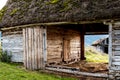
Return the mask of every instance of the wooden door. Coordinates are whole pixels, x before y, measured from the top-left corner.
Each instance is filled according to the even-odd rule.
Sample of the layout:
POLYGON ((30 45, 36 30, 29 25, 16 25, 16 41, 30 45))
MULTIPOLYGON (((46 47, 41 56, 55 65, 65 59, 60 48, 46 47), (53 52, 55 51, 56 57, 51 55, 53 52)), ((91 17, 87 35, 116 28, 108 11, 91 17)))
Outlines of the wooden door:
POLYGON ((63 52, 64 56, 63 54, 63 59, 64 61, 68 61, 70 58, 70 40, 68 40, 64 39, 63 42, 63 52))

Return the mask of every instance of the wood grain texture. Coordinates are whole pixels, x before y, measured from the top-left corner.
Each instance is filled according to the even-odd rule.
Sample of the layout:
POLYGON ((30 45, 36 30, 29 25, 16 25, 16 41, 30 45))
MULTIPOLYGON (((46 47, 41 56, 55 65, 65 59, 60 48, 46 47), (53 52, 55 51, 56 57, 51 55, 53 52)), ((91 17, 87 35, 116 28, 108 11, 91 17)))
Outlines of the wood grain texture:
POLYGON ((15 62, 23 62, 23 40, 22 31, 17 31, 15 32, 5 32, 1 33, 3 34, 1 42, 2 44, 2 49, 3 51, 7 50, 9 54, 11 51, 12 53, 12 61, 15 62))
POLYGON ((43 36, 43 30, 45 29, 41 28, 43 27, 37 26, 33 28, 24 28, 23 30, 24 44, 24 56, 25 54, 24 58, 25 62, 24 60, 24 64, 26 68, 31 70, 40 69, 44 69, 45 67, 44 63, 43 48, 43 39, 44 41, 43 36))
POLYGON ((61 60, 65 61, 68 61, 73 59, 77 59, 81 56, 77 54, 80 54, 80 32, 74 30, 62 28, 60 27, 54 27, 50 26, 52 27, 47 27, 47 58, 48 56, 47 60, 48 58, 47 62, 49 63, 53 62, 57 62, 58 63, 63 61, 61 60))

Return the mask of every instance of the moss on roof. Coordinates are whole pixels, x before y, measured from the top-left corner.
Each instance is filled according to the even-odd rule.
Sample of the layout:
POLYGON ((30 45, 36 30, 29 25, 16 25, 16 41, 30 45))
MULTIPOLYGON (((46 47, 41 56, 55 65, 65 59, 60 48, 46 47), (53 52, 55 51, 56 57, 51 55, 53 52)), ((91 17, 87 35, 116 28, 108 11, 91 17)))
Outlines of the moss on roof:
POLYGON ((73 22, 88 21, 92 21, 106 19, 119 19, 120 17, 120 1, 118 0, 9 0, 7 4, 5 6, 8 8, 4 11, 0 11, 0 17, 1 21, 0 23, 0 27, 7 26, 12 26, 25 24, 38 23, 58 22, 73 22))
POLYGON ((3 18, 5 11, 6 13, 7 7, 3 7, 0 11, 0 22, 2 20, 2 16, 3 18))

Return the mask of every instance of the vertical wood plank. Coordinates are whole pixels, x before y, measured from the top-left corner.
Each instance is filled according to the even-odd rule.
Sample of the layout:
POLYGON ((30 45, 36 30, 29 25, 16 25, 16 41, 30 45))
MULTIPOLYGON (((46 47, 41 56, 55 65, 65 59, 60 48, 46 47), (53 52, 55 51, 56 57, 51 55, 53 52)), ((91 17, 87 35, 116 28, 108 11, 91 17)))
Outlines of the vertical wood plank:
POLYGON ((29 46, 28 39, 28 28, 26 28, 26 48, 27 58, 26 56, 27 60, 27 63, 26 61, 27 65, 27 70, 29 67, 29 61, 28 58, 29 60, 28 56, 29 57, 28 53, 29 55, 29 51, 28 47, 29 49, 28 44, 29 46))
POLYGON ((23 49, 24 47, 23 58, 24 66, 26 66, 26 29, 23 28, 23 49))
POLYGON ((64 51, 63 49, 64 56, 63 54, 64 58, 64 61, 69 61, 70 48, 70 40, 68 40, 64 39, 63 42, 63 47, 64 51))
POLYGON ((112 23, 109 23, 109 48, 108 46, 109 50, 108 48, 109 58, 109 69, 112 65, 112 23))
POLYGON ((34 31, 35 35, 34 33, 35 43, 34 41, 35 47, 35 54, 34 52, 35 60, 35 69, 37 69, 37 46, 36 41, 37 43, 37 36, 36 38, 37 35, 36 28, 34 28, 34 31))
POLYGON ((35 51, 35 46, 34 41, 35 43, 34 32, 34 28, 32 28, 32 38, 33 36, 32 41, 32 58, 33 62, 32 60, 33 64, 33 69, 37 69, 35 67, 35 55, 34 57, 35 51))
POLYGON ((31 28, 31 62, 32 66, 31 64, 32 70, 34 70, 34 57, 32 56, 34 56, 33 52, 34 54, 33 50, 34 51, 33 47, 34 49, 33 38, 33 28, 31 28))
POLYGON ((38 26, 38 27, 31 28, 27 28, 23 29, 24 43, 24 56, 25 60, 24 63, 26 68, 32 70, 39 69, 43 69, 45 67, 44 64, 43 48, 43 29, 42 28, 38 26))
POLYGON ((29 61, 29 65, 30 71, 32 69, 31 66, 32 65, 31 62, 31 30, 32 29, 28 28, 28 37, 29 35, 28 40, 28 44, 29 42, 28 47, 29 51, 28 49, 29 53, 28 54, 29 58, 28 56, 29 61))
POLYGON ((40 31, 40 45, 39 43, 40 47, 40 58, 41 64, 40 62, 41 68, 42 69, 44 65, 43 62, 43 28, 41 26, 40 31))
POLYGON ((43 47, 44 45, 43 52, 44 62, 44 66, 47 62, 47 38, 46 27, 42 30, 44 30, 43 33, 44 33, 43 36, 43 45, 44 43, 43 47))
POLYGON ((40 50, 40 29, 41 28, 37 27, 37 30, 38 34, 37 32, 38 36, 38 67, 40 70, 41 66, 40 61, 41 63, 40 58, 41 55, 40 50))

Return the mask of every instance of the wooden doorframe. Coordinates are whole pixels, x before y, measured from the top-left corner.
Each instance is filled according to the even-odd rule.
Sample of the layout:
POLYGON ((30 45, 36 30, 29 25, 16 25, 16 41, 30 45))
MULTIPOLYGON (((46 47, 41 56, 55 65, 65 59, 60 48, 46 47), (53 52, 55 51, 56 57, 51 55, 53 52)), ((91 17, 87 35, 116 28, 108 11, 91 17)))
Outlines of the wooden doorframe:
POLYGON ((70 40, 63 38, 63 61, 68 61, 69 59, 69 57, 70 49, 69 50, 68 47, 70 48, 70 44, 70 40))
POLYGON ((80 48, 81 55, 80 56, 80 60, 85 60, 86 59, 85 56, 85 50, 84 52, 85 48, 85 45, 84 47, 85 41, 85 32, 84 27, 83 25, 80 31, 81 32, 80 37, 80 42, 81 50, 80 48))

